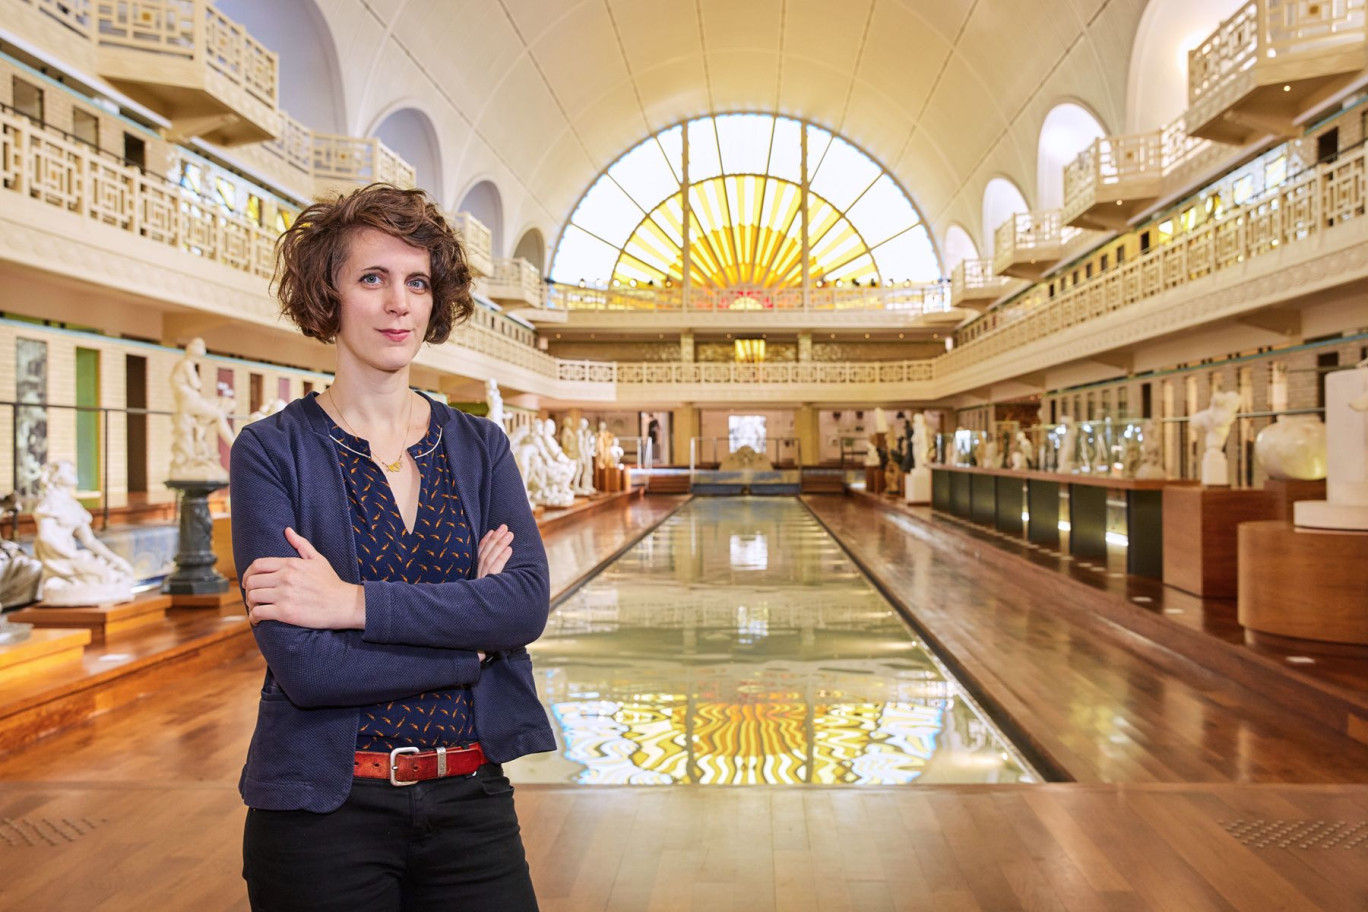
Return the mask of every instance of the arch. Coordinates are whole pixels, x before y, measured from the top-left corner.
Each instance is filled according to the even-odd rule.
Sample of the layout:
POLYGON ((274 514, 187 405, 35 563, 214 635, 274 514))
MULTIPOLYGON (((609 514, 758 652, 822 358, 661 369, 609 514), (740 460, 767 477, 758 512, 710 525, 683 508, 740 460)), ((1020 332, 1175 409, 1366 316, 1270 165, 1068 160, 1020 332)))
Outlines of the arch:
POLYGON ((982 234, 983 242, 980 247, 990 259, 994 252, 994 239, 997 228, 1013 214, 1030 211, 1030 207, 1016 183, 1009 178, 998 176, 989 180, 984 189, 982 199, 982 234))
POLYGON ((1188 101, 1187 52, 1212 33, 1221 22, 1235 13, 1247 0, 1149 0, 1136 31, 1132 44, 1127 83, 1126 127, 1128 133, 1145 132, 1158 129, 1174 120, 1186 110, 1188 101))
POLYGON ((533 227, 523 232, 513 252, 513 257, 523 259, 535 266, 541 274, 545 275, 545 260, 546 242, 540 229, 533 227))
POLYGON ((456 210, 470 212, 490 230, 492 247, 495 256, 502 256, 504 252, 503 223, 503 206, 500 192, 492 180, 484 179, 474 184, 462 197, 456 210))
POLYGON ((443 199, 440 145, 436 129, 430 117, 424 111, 412 106, 400 106, 383 115, 370 133, 413 166, 415 173, 415 185, 427 191, 435 200, 443 199))
POLYGON ((563 226, 552 259, 551 276, 566 283, 662 286, 684 283, 747 295, 784 291, 802 283, 804 274, 803 224, 808 226, 807 276, 818 285, 908 284, 937 281, 943 274, 941 256, 916 204, 892 173, 866 151, 838 133, 810 121, 766 112, 731 112, 700 116, 668 126, 620 154, 585 190, 563 226), (803 146, 807 147, 807 174, 802 174, 803 146), (683 163, 688 162, 687 192, 683 163))
POLYGON ((979 259, 979 250, 972 237, 962 226, 956 223, 950 225, 947 229, 942 247, 945 267, 947 274, 953 271, 955 267, 965 260, 979 259))
POLYGON ((1041 127, 1038 142, 1036 195, 1042 210, 1059 209, 1064 203, 1064 168, 1096 139, 1106 136, 1108 132, 1095 115, 1076 102, 1065 102, 1057 105, 1048 112, 1041 127))
POLYGON ((215 5, 224 15, 239 23, 259 42, 278 55, 279 107, 302 124, 318 132, 340 134, 347 133, 346 107, 341 72, 334 39, 325 19, 314 0, 295 0, 286 4, 274 0, 217 0, 215 5))

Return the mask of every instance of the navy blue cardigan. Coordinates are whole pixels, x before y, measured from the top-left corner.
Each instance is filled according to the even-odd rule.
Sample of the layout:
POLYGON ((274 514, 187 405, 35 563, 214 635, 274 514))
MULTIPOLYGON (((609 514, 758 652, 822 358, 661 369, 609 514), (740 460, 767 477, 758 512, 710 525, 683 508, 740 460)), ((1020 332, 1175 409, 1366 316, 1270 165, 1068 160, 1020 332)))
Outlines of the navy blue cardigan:
MULTIPOLYGON (((528 753, 555 749, 555 739, 536 693, 526 646, 542 634, 549 612, 549 576, 545 552, 504 432, 493 423, 433 402, 456 486, 475 538, 504 523, 514 532, 512 558, 499 575, 434 584, 365 581, 366 623, 364 630, 315 630, 267 620, 253 629, 268 666, 257 721, 239 787, 246 804, 259 809, 329 811, 341 805, 350 791, 359 707, 444 687, 472 685, 476 727, 488 758, 500 763, 528 753), (482 670, 476 652, 492 654, 482 670)), ((283 412, 243 427, 233 446, 230 464, 233 549, 239 573, 260 557, 297 557, 282 534, 288 525, 309 540, 347 582, 361 584, 346 489, 328 434, 327 417, 311 397, 292 402, 283 412)))

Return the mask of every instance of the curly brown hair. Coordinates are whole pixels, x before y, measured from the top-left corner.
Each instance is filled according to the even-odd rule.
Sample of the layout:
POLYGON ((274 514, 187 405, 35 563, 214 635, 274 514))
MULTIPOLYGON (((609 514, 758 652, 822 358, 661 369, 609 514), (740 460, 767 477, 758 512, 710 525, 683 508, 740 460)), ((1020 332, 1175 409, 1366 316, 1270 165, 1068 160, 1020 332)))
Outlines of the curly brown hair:
POLYGON ((339 295, 336 279, 349 253, 349 239, 356 230, 371 227, 428 252, 433 306, 424 341, 437 344, 447 341, 453 328, 471 315, 475 305, 470 293, 471 275, 465 250, 441 211, 422 190, 403 190, 385 183, 375 183, 329 202, 318 202, 303 210, 277 241, 275 282, 282 313, 297 325, 305 335, 331 344, 339 331, 339 295))

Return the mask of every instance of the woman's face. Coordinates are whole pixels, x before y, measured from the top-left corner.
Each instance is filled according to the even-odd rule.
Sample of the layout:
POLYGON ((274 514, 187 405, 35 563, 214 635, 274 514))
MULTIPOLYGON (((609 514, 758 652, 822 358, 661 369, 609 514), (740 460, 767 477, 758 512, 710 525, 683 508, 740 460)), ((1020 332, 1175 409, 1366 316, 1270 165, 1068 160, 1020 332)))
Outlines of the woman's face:
POLYGON ((338 336, 339 368, 343 358, 385 372, 401 371, 413 360, 422 344, 430 318, 432 306, 429 253, 374 228, 360 228, 351 235, 347 257, 336 278, 340 302, 338 336))

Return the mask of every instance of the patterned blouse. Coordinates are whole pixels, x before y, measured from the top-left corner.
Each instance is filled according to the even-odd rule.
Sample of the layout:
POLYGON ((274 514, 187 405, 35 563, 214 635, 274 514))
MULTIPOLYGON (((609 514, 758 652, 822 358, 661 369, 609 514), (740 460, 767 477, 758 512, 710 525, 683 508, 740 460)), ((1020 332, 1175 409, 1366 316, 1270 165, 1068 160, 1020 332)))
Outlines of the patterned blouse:
MULTIPOLYGON (((330 434, 347 485, 361 579, 432 584, 466 577, 475 561, 471 530, 454 484, 444 447, 440 447, 442 429, 433 416, 424 438, 407 449, 419 468, 421 481, 418 509, 413 530, 407 531, 384 471, 369 458, 369 443, 344 431, 330 418, 330 434)), ((356 749, 376 751, 411 746, 426 749, 467 744, 476 740, 470 688, 455 687, 361 708, 356 749)))

